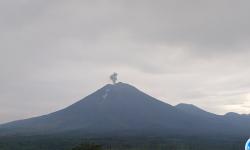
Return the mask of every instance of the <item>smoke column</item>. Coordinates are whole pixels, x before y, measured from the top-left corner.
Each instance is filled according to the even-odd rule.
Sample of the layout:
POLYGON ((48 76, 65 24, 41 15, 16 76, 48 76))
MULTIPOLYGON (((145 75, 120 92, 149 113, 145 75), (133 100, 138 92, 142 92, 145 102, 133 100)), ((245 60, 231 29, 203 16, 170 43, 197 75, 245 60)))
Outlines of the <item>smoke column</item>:
POLYGON ((115 84, 117 80, 117 76, 118 74, 117 73, 113 73, 110 77, 111 81, 112 79, 113 84, 115 84))

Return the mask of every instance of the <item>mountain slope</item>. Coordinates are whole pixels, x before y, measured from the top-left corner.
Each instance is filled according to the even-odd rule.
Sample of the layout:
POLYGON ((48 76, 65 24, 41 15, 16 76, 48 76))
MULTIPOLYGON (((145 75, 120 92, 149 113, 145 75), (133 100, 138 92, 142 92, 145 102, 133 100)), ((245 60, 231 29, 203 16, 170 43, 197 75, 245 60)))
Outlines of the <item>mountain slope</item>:
POLYGON ((250 134, 250 115, 244 115, 246 114, 241 115, 236 113, 231 112, 224 115, 219 115, 212 113, 206 111, 196 106, 191 104, 186 104, 182 103, 175 106, 178 109, 186 113, 194 116, 195 118, 200 117, 201 117, 209 122, 207 125, 217 124, 218 125, 217 128, 219 129, 228 128, 230 131, 227 133, 242 135, 246 134, 245 135, 250 134))
POLYGON ((4 128, 15 129, 22 129, 18 131, 24 131, 28 130, 32 132, 58 132, 72 130, 80 130, 88 132, 109 132, 132 131, 138 131, 145 132, 146 129, 149 133, 150 130, 155 131, 159 129, 181 129, 182 122, 190 123, 190 121, 185 118, 182 113, 177 110, 172 106, 157 100, 154 98, 145 94, 134 87, 123 83, 118 83, 114 85, 109 84, 90 95, 70 106, 62 110, 43 116, 9 123, 2 126, 4 128))
MULTIPOLYGON (((72 105, 66 108, 50 114, 38 117, 8 123, 0 126, 0 131, 3 130, 7 134, 50 134, 64 132, 75 132, 87 135, 147 135, 152 136, 176 134, 178 135, 182 134, 187 135, 222 134, 236 134, 239 130, 235 128, 235 125, 228 122, 218 116, 212 114, 206 115, 209 112, 202 111, 199 108, 193 107, 188 108, 181 105, 175 107, 160 101, 142 92, 129 84, 122 83, 118 83, 114 85, 109 84, 100 89, 72 105), (203 115, 199 115, 201 111, 203 115)), ((242 133, 246 129, 240 129, 242 133)))
POLYGON ((190 104, 181 103, 175 106, 175 107, 180 110, 190 114, 197 115, 203 117, 218 117, 218 115, 208 112, 194 105, 190 104))

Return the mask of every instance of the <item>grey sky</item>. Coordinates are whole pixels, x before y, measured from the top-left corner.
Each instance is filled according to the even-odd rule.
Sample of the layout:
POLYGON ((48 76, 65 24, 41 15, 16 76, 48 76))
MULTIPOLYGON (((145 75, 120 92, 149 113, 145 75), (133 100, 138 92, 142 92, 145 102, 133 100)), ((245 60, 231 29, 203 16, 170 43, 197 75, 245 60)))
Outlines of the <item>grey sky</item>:
POLYGON ((0 0, 0 53, 0 123, 17 119, 21 119, 48 113, 65 107, 87 95, 109 82, 109 75, 115 71, 119 73, 118 79, 123 82, 130 83, 151 95, 173 105, 181 102, 194 104, 206 110, 221 114, 231 111, 242 113, 250 113, 250 0, 244 0, 130 0, 123 1, 115 0, 44 0, 40 1, 28 0, 0 0))

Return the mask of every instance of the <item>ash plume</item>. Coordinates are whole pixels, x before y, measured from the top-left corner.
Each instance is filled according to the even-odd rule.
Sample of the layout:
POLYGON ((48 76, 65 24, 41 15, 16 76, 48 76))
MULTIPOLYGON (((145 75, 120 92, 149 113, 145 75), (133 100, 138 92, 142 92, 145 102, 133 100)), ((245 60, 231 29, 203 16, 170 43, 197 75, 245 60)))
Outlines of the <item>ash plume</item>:
POLYGON ((110 77, 111 81, 112 79, 113 84, 116 84, 117 78, 118 73, 117 75, 117 73, 113 73, 110 77))

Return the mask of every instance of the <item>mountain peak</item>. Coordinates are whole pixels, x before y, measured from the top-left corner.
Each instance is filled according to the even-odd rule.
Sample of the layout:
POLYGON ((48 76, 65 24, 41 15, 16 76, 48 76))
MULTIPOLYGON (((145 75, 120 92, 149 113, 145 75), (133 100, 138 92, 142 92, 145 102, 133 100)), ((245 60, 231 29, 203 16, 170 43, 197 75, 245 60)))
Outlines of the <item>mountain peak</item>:
POLYGON ((118 83, 112 84, 107 84, 101 89, 105 89, 106 91, 106 89, 115 90, 126 90, 124 91, 129 90, 139 90, 137 88, 127 83, 119 82, 118 83))
MULTIPOLYGON (((112 135, 168 135, 173 133, 176 134, 200 134, 213 132, 217 134, 219 133, 227 133, 232 130, 229 128, 225 128, 225 122, 221 118, 214 114, 205 111, 192 104, 186 104, 182 103, 175 106, 170 105, 159 100, 143 92, 131 85, 126 83, 119 82, 112 84, 107 84, 100 89, 71 105, 58 111, 45 115, 28 119, 11 122, 0 126, 0 128, 10 130, 10 134, 46 134, 76 131, 85 135, 98 135, 102 136, 106 134, 112 135)), ((246 121, 241 124, 247 125, 243 129, 249 132, 249 122, 246 121)), ((228 121, 235 122, 234 118, 228 121)))
POLYGON ((189 104, 181 103, 175 106, 177 109, 178 109, 187 113, 189 113, 201 116, 206 115, 206 116, 209 115, 209 116, 213 115, 211 116, 215 115, 215 114, 208 112, 192 104, 189 104))
POLYGON ((223 116, 230 117, 239 117, 240 115, 240 114, 233 112, 229 112, 227 113, 223 116))
POLYGON ((127 83, 119 82, 114 84, 113 85, 113 86, 122 87, 133 87, 133 88, 135 87, 127 83))

